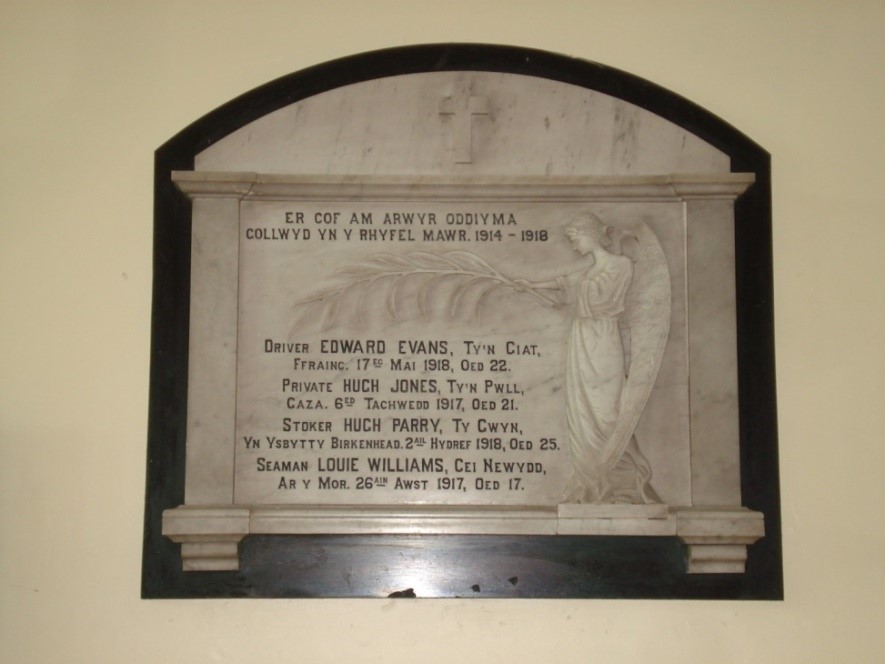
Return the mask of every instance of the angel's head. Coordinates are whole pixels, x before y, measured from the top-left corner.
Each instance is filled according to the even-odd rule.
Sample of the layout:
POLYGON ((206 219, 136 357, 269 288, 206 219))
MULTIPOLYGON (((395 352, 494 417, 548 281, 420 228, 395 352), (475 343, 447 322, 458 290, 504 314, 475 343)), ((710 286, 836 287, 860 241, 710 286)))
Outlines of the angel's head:
POLYGON ((611 242, 608 232, 608 228, 600 218, 592 213, 585 211, 578 214, 565 228, 565 234, 574 249, 583 255, 590 253, 595 248, 601 248, 609 246, 611 242))

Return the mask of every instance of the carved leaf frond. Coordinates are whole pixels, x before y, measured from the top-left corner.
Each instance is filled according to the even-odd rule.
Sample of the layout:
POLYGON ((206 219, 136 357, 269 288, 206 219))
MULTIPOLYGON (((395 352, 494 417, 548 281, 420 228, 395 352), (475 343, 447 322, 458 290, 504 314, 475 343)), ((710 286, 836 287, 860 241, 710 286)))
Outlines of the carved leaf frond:
POLYGON ((479 277, 473 276, 461 282, 451 296, 449 314, 451 318, 456 318, 458 310, 466 294, 470 291, 472 287, 478 283, 487 280, 483 277, 479 277))
POLYGON ((431 293, 449 293, 445 309, 453 318, 468 299, 468 293, 474 295, 474 319, 478 319, 480 307, 488 294, 502 286, 528 292, 544 304, 552 303, 538 292, 520 285, 499 272, 480 257, 465 251, 453 251, 443 253, 413 252, 399 255, 377 254, 360 263, 342 268, 334 274, 340 284, 315 291, 296 303, 295 307, 308 304, 316 304, 322 310, 301 317, 296 328, 319 315, 323 331, 333 326, 339 318, 355 317, 364 322, 369 302, 375 297, 383 297, 387 314, 393 320, 399 320, 401 313, 397 299, 410 290, 401 292, 401 286, 413 280, 421 280, 415 293, 418 311, 425 319, 430 312, 429 300, 431 293), (434 286, 448 280, 458 281, 456 288, 432 290, 434 286), (383 295, 378 295, 384 287, 388 291, 383 295), (476 288, 482 284, 482 288, 476 293, 476 288))
POLYGON ((419 287, 417 293, 417 303, 419 312, 422 318, 428 318, 428 313, 427 296, 429 288, 434 278, 430 277, 431 278, 425 278, 419 287))
POLYGON ((301 311, 299 316, 296 321, 293 329, 299 329, 305 325, 309 321, 315 319, 319 310, 322 305, 320 301, 313 301, 311 302, 307 302, 301 311))
POLYGON ((394 279, 389 287, 386 299, 386 306, 387 312, 390 318, 395 321, 398 319, 397 298, 397 294, 401 280, 399 279, 394 279))
POLYGON ((477 256, 468 252, 460 251, 453 251, 447 255, 463 269, 468 269, 473 270, 479 274, 485 274, 489 276, 497 278, 502 276, 494 268, 477 256))
POLYGON ((321 329, 325 331, 332 327, 335 321, 339 307, 340 307, 341 297, 336 297, 331 299, 325 308, 321 325, 321 329))
POLYGON ((475 303, 474 320, 478 322, 485 297, 490 293, 502 285, 500 282, 492 282, 485 286, 478 296, 475 303))

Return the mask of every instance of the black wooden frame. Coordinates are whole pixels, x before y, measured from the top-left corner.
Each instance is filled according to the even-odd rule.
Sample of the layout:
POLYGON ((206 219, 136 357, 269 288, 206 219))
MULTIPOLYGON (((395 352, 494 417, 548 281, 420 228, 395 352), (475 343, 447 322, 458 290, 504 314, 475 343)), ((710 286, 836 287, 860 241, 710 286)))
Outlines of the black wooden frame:
POLYGON ((248 92, 199 119, 159 148, 155 155, 154 256, 148 449, 142 578, 143 598, 272 597, 384 597, 388 596, 485 597, 783 599, 783 587, 776 423, 770 159, 766 151, 728 124, 689 101, 654 84, 610 67, 541 51, 515 47, 472 44, 441 44, 403 47, 347 57, 288 75, 248 92), (241 544, 239 572, 181 572, 180 546, 161 534, 161 512, 183 503, 184 487, 191 227, 191 204, 170 181, 171 170, 193 170, 195 155, 237 129, 269 113, 304 98, 345 85, 389 76, 436 71, 490 71, 541 77, 595 90, 627 101, 655 113, 707 141, 730 157, 732 172, 755 172, 756 182, 735 204, 735 226, 741 461, 741 486, 744 506, 765 514, 765 537, 750 547, 745 574, 685 574, 682 544, 674 537, 481 536, 442 535, 248 536, 241 544))

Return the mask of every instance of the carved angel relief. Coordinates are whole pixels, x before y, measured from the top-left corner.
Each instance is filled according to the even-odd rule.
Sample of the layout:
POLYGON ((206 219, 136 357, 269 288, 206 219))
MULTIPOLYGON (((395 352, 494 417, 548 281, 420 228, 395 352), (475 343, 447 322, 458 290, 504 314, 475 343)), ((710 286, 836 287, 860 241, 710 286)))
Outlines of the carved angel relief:
POLYGON ((576 251, 594 256, 594 264, 591 269, 560 279, 575 308, 567 344, 566 390, 569 443, 575 473, 566 486, 564 501, 587 503, 650 503, 661 501, 650 485, 651 468, 639 449, 634 431, 657 377, 669 331, 671 301, 669 272, 663 250, 649 227, 642 223, 634 229, 637 246, 635 262, 626 256, 611 253, 605 248, 609 243, 607 229, 596 216, 588 214, 569 225, 566 231, 576 251), (624 350, 621 324, 629 337, 629 360, 624 350))
POLYGON ((549 281, 535 282, 511 278, 471 252, 380 254, 336 272, 337 284, 314 292, 294 304, 300 315, 294 329, 316 320, 324 330, 341 323, 365 321, 368 301, 383 297, 387 316, 392 321, 402 320, 402 301, 413 298, 421 315, 427 317, 433 303, 436 311, 445 297, 444 309, 452 319, 479 321, 483 303, 502 287, 529 294, 542 306, 572 308, 571 326, 566 336, 564 377, 568 442, 573 471, 565 486, 562 503, 661 503, 650 484, 651 468, 639 448, 634 432, 655 383, 669 332, 671 309, 670 275, 663 250, 652 230, 641 222, 629 232, 619 231, 613 243, 607 225, 587 211, 577 216, 564 230, 575 251, 594 260, 590 267, 549 281), (634 246, 632 257, 621 253, 621 241, 628 236, 634 246))

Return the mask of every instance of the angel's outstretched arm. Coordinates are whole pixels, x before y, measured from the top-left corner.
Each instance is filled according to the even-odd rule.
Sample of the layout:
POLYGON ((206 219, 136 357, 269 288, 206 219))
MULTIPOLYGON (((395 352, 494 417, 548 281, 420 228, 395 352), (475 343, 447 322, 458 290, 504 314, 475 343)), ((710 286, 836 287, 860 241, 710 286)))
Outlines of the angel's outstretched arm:
POLYGON ((535 282, 523 279, 515 279, 514 283, 526 290, 562 290, 562 284, 559 279, 555 279, 535 282))

